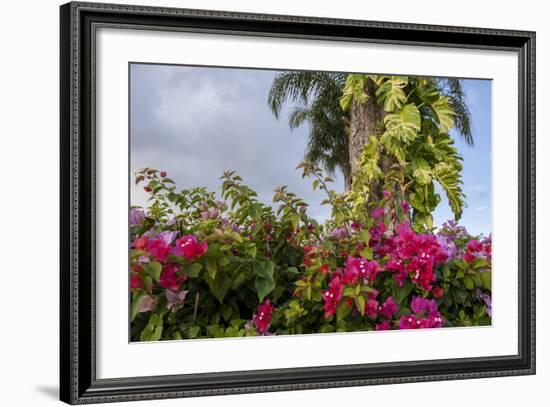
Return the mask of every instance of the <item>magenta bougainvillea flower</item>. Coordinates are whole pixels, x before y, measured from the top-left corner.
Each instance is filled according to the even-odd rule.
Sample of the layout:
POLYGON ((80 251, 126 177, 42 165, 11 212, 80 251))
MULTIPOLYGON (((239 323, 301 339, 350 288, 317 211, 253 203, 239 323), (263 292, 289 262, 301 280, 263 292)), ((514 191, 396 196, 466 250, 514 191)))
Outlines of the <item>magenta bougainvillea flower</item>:
POLYGON ((384 208, 375 208, 372 212, 372 214, 373 218, 378 219, 383 217, 385 213, 384 210, 384 208))
POLYGON ((271 316, 275 309, 275 306, 270 303, 269 299, 268 299, 258 306, 257 313, 253 315, 252 322, 253 322, 258 334, 262 335, 266 333, 269 327, 270 323, 271 316))
POLYGON ((443 326, 443 319, 441 316, 425 317, 417 317, 414 315, 405 315, 400 318, 399 323, 399 329, 409 329, 432 328, 439 328, 443 326))
POLYGON ((141 236, 137 238, 136 238, 133 244, 133 247, 137 250, 144 250, 147 248, 148 238, 147 236, 141 236))
POLYGON ((162 287, 173 291, 177 291, 180 287, 187 279, 187 275, 183 274, 178 274, 179 268, 177 264, 168 264, 163 267, 160 277, 159 282, 162 287))
POLYGON ((340 303, 342 299, 343 290, 343 286, 339 275, 335 275, 329 284, 328 290, 324 291, 322 295, 325 302, 324 304, 325 318, 328 318, 336 313, 336 309, 340 303))
POLYGON ((411 206, 403 197, 412 198, 390 182, 384 185, 383 196, 363 207, 352 205, 346 210, 346 200, 334 199, 333 217, 323 226, 314 219, 301 201, 281 190, 275 199, 280 208, 275 210, 259 201, 248 207, 238 202, 255 196, 253 191, 243 188, 239 176, 224 175, 223 196, 229 202, 215 202, 216 195, 200 188, 178 192, 172 181, 153 169, 145 169, 139 175, 143 184, 153 189, 154 199, 163 197, 177 205, 130 210, 130 292, 133 303, 132 340, 153 340, 151 330, 143 328, 156 321, 146 314, 135 315, 136 305, 139 312, 152 311, 163 325, 161 340, 178 338, 177 332, 188 338, 291 334, 297 333, 408 329, 487 325, 491 324, 491 237, 473 236, 455 222, 450 221, 431 232, 419 224, 411 206), (213 263, 217 267, 212 279, 213 263), (465 282, 455 285, 456 278, 465 282))
POLYGON ((131 289, 138 289, 143 288, 143 284, 141 276, 137 274, 132 273, 132 274, 130 277, 130 285, 131 289))
POLYGON ((375 325, 375 330, 379 331, 386 330, 390 330, 391 328, 391 321, 387 320, 384 321, 375 325))
POLYGON ((405 222, 397 226, 395 236, 387 238, 384 243, 387 247, 385 254, 391 255, 390 261, 386 265, 386 269, 395 273, 394 277, 401 287, 408 276, 412 282, 418 285, 428 292, 431 288, 435 280, 434 268, 448 260, 447 254, 435 236, 430 234, 419 234, 414 232, 409 222, 405 222))
POLYGON ((440 298, 444 296, 445 291, 443 288, 439 286, 434 286, 431 291, 432 295, 436 298, 440 298))
POLYGON ((378 315, 379 306, 379 302, 377 300, 373 299, 368 299, 365 305, 365 314, 371 318, 376 319, 378 315))
POLYGON ((416 314, 420 314, 424 313, 428 315, 434 315, 438 313, 437 306, 435 300, 431 300, 418 296, 414 296, 410 304, 411 310, 416 314))
POLYGON ((208 246, 206 242, 199 243, 195 235, 186 235, 175 241, 175 247, 172 251, 172 253, 179 256, 183 256, 186 260, 190 260, 202 257, 207 250, 208 250, 208 246))
POLYGON ((391 319, 397 311, 398 307, 394 300, 392 296, 389 296, 380 307, 379 312, 381 316, 391 319))
POLYGON ((444 320, 437 308, 437 303, 433 300, 428 299, 418 296, 414 296, 410 303, 410 307, 414 314, 402 316, 399 321, 399 329, 437 328, 438 328, 443 326, 444 320))
POLYGON ((147 248, 150 254, 161 262, 163 263, 166 262, 168 254, 170 253, 170 247, 168 243, 162 237, 158 238, 149 239, 147 243, 147 248))
POLYGON ((373 282, 377 274, 382 271, 381 267, 377 261, 369 261, 363 257, 359 257, 355 258, 350 256, 348 256, 346 264, 345 269, 343 280, 344 284, 352 284, 356 283, 360 280, 366 282, 373 282))
POLYGON ((491 261, 492 247, 490 243, 484 242, 475 239, 471 239, 466 246, 466 252, 463 259, 469 263, 473 262, 477 258, 481 258, 485 259, 490 262, 491 261))

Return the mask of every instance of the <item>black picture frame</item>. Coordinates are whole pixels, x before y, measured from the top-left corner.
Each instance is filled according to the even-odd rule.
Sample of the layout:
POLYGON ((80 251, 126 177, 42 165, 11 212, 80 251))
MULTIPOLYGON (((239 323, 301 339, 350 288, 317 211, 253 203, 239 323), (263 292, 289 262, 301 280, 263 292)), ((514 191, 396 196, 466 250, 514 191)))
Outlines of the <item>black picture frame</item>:
POLYGON ((60 223, 60 399, 67 403, 76 404, 289 390, 502 376, 535 374, 535 32, 320 18, 106 4, 73 2, 60 6, 60 147, 61 151, 60 180, 61 186, 60 223), (519 61, 519 165, 518 169, 519 229, 519 287, 519 353, 508 356, 348 365, 234 372, 104 379, 96 379, 95 316, 95 149, 94 98, 95 82, 93 37, 98 26, 115 26, 129 29, 168 30, 245 35, 383 43, 422 46, 437 46, 489 50, 505 50, 517 52, 519 61))

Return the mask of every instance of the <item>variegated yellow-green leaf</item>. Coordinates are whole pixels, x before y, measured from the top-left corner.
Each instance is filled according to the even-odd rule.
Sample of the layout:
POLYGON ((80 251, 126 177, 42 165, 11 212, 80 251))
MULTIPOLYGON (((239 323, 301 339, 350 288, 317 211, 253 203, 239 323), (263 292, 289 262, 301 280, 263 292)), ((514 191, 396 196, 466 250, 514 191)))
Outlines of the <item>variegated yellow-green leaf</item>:
POLYGON ((383 103, 385 112, 392 112, 400 108, 407 99, 407 97, 403 89, 407 84, 408 77, 391 76, 392 77, 383 82, 381 86, 376 90, 375 94, 379 103, 383 103))
POLYGON ((408 143, 414 140, 418 137, 418 132, 420 129, 420 113, 416 105, 412 104, 407 104, 402 107, 400 111, 386 115, 384 119, 387 137, 395 138, 405 143, 408 143))

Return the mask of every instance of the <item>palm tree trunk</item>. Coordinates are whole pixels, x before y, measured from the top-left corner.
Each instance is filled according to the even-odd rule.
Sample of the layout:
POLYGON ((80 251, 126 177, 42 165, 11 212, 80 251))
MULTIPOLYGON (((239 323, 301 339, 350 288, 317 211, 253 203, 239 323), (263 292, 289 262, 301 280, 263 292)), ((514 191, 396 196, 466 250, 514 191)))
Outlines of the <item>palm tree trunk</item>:
MULTIPOLYGON (((368 84, 365 90, 368 97, 367 101, 363 103, 353 103, 351 108, 349 140, 349 152, 351 171, 351 177, 347 180, 346 189, 350 190, 354 177, 360 172, 360 159, 365 146, 368 142, 370 136, 380 136, 379 126, 384 117, 385 113, 383 107, 377 105, 374 86, 370 80, 368 84)), ((381 194, 381 191, 377 191, 378 188, 372 188, 374 194, 381 194)))

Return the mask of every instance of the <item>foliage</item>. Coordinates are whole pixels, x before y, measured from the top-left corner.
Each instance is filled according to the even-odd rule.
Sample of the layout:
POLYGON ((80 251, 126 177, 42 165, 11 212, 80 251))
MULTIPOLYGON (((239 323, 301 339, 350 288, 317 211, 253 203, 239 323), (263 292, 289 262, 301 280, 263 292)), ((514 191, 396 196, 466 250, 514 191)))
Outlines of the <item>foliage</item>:
MULTIPOLYGON (((332 218, 321 225, 308 215, 307 204, 284 186, 276 189, 273 199, 275 208, 264 204, 236 173, 226 171, 221 179, 221 201, 203 188, 178 190, 166 173, 148 167, 138 171, 135 179, 150 195, 147 209, 132 207, 130 213, 131 237, 130 253, 131 339, 137 341, 289 334, 482 325, 491 324, 491 239, 471 236, 461 227, 451 221, 435 233, 414 226, 411 222, 413 211, 400 190, 385 190, 381 200, 370 207, 357 191, 340 194, 330 189, 331 179, 312 163, 299 164, 304 176, 312 179, 313 187, 325 191, 327 198, 324 203, 332 208, 332 218)), ((393 107, 400 98, 393 97, 389 104, 393 107)), ((416 170, 423 172, 423 163, 417 163, 416 170)))
POLYGON ((294 129, 304 124, 309 124, 309 137, 305 155, 305 159, 323 167, 328 172, 334 172, 337 168, 341 170, 347 180, 351 175, 347 129, 348 114, 341 109, 339 101, 346 78, 346 74, 337 73, 300 71, 279 73, 274 80, 268 98, 268 103, 274 115, 278 118, 282 111, 284 102, 289 101, 298 103, 290 113, 289 122, 290 127, 294 129))
POLYGON ((449 133, 454 124, 456 116, 449 98, 439 88, 439 84, 435 79, 412 77, 361 75, 349 75, 340 102, 343 109, 349 109, 355 103, 365 103, 369 98, 365 92, 366 82, 375 84, 377 103, 383 105, 385 113, 382 133, 380 137, 371 136, 362 156, 362 174, 354 179, 353 190, 370 192, 374 180, 381 180, 387 190, 405 195, 413 207, 413 218, 415 223, 429 230, 433 227, 432 212, 441 200, 434 187, 434 182, 439 183, 445 193, 456 220, 460 219, 465 202, 461 178, 462 158, 454 146, 454 142, 449 133), (383 171, 381 166, 384 161, 388 171, 383 171))

